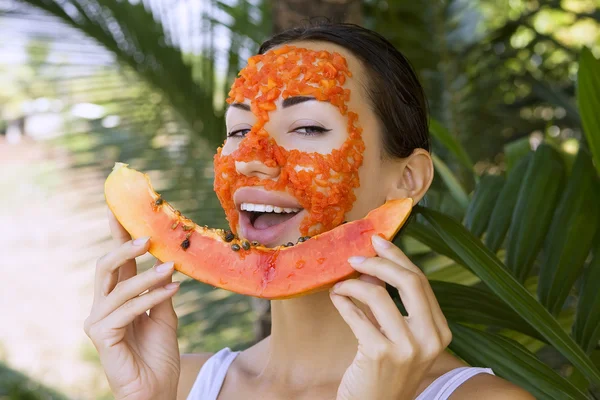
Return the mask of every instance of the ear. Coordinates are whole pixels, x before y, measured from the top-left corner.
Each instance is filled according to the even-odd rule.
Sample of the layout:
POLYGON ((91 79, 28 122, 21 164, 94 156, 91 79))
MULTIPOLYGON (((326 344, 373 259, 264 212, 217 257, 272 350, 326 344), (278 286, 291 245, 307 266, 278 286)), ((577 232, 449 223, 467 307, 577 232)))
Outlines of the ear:
POLYGON ((388 192, 387 190, 386 200, 411 197, 416 205, 421 200, 429 188, 432 182, 434 174, 433 164, 429 152, 423 149, 415 149, 411 155, 403 159, 389 160, 386 168, 388 172, 387 181, 388 192))

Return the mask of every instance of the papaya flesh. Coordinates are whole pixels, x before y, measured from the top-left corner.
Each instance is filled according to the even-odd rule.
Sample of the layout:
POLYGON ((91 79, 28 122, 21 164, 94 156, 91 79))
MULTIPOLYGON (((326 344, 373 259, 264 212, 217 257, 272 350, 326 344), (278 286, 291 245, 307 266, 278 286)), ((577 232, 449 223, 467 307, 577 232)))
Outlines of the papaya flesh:
POLYGON ((241 294, 270 299, 290 298, 326 289, 339 281, 359 275, 346 260, 352 256, 372 257, 376 255, 371 243, 372 235, 377 234, 389 240, 394 237, 411 212, 413 203, 411 198, 387 201, 384 205, 371 211, 365 218, 347 223, 289 247, 281 246, 269 248, 258 245, 250 245, 246 240, 235 237, 228 231, 200 226, 184 216, 161 197, 153 188, 147 175, 130 168, 125 163, 116 163, 105 183, 105 198, 108 206, 121 224, 134 238, 150 236, 149 252, 161 261, 173 261, 175 269, 201 282, 241 294))

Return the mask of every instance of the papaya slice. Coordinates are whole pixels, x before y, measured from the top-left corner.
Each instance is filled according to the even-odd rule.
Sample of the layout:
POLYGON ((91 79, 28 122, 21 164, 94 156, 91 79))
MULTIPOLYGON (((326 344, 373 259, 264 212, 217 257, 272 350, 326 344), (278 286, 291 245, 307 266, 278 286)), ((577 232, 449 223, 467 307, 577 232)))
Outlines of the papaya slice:
POLYGON ((371 235, 378 234, 389 240, 395 236, 410 214, 413 202, 411 198, 388 201, 362 219, 346 223, 290 247, 282 246, 271 248, 251 244, 227 231, 199 226, 176 210, 153 189, 148 175, 130 168, 125 163, 116 163, 105 183, 105 197, 107 204, 118 220, 133 238, 151 236, 149 252, 161 261, 173 261, 177 270, 201 282, 241 294, 270 299, 290 298, 329 288, 338 281, 359 275, 346 260, 351 256, 363 256, 370 257, 376 254, 371 244, 371 235))

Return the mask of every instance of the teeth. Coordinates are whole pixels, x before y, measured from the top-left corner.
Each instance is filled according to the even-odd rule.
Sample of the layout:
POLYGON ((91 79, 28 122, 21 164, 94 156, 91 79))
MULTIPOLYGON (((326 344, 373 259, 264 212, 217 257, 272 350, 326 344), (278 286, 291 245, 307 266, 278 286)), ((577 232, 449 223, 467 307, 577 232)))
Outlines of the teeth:
POLYGON ((287 213, 295 213, 300 211, 300 208, 284 208, 276 206, 264 204, 242 203, 240 208, 241 210, 258 212, 264 212, 287 213))

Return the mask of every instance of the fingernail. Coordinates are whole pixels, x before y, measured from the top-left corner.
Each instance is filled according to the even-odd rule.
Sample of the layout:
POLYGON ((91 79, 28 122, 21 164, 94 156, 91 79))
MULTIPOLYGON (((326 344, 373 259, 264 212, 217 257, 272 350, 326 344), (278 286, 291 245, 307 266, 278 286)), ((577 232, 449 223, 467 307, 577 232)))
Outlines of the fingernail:
POLYGON ((146 237, 141 237, 136 239, 133 241, 133 245, 137 246, 141 246, 145 245, 150 238, 149 236, 144 236, 146 237))
POLYGON ((329 289, 329 294, 332 295, 337 294, 337 292, 340 286, 340 284, 339 282, 335 284, 329 289))
POLYGON ((366 260, 366 257, 360 256, 355 256, 348 258, 348 262, 355 265, 360 264, 366 260))
POLYGON ((372 241, 374 245, 376 245, 382 249, 389 248, 391 245, 391 243, 378 235, 373 235, 372 237, 372 241))
POLYGON ((157 273, 163 273, 173 269, 174 265, 174 262, 170 261, 172 262, 167 262, 159 265, 155 267, 157 273))
POLYGON ((170 290, 177 288, 180 284, 180 282, 173 282, 166 284, 164 287, 165 289, 170 290))

